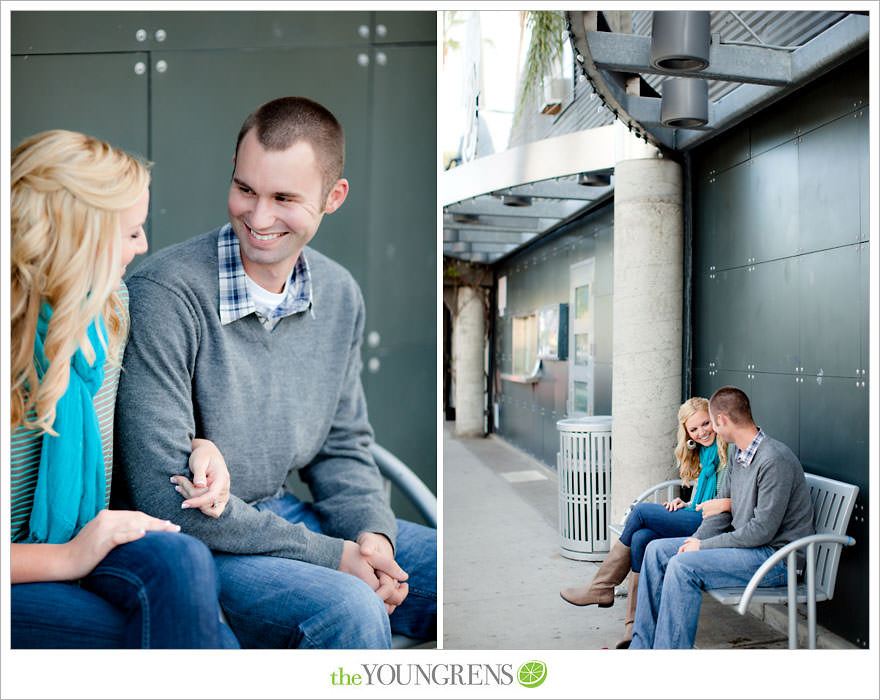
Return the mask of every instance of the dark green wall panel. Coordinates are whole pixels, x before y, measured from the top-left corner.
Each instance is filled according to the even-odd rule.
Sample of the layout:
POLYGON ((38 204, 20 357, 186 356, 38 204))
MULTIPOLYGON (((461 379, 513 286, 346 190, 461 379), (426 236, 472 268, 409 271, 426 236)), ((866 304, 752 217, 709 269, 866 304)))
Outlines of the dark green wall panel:
POLYGON ((867 309, 860 304, 862 282, 859 263, 859 246, 853 245, 801 256, 799 262, 801 267, 800 282, 800 339, 801 363, 807 375, 829 375, 839 377, 853 377, 861 367, 862 343, 860 332, 863 317, 867 318, 867 309))
MULTIPOLYGON (((800 305, 799 296, 802 290, 799 286, 800 268, 797 258, 785 258, 749 266, 745 271, 746 280, 742 289, 743 299, 750 313, 740 315, 744 322, 741 329, 747 348, 748 363, 753 371, 790 373, 802 363, 799 350, 799 333, 801 316, 796 312, 800 305)), ((738 306, 735 302, 730 305, 729 315, 736 315, 738 306)))
MULTIPOLYGON (((707 396, 724 383, 739 386, 750 395, 755 419, 767 432, 790 446, 808 471, 857 484, 862 489, 850 528, 858 544, 843 554, 837 593, 863 609, 867 604, 868 398, 869 262, 867 215, 869 151, 866 56, 859 57, 819 80, 693 152, 694 192, 693 371, 695 392, 707 396), (743 130, 750 136, 750 159, 736 164, 730 153, 742 153, 743 130)), ((850 614, 838 600, 820 607, 820 623, 861 646, 867 646, 867 618, 850 614)))
POLYGON ((420 12, 416 13, 408 12, 380 11, 374 13, 374 25, 377 30, 374 34, 374 41, 379 44, 384 43, 423 41, 432 42, 436 41, 438 28, 437 23, 437 12, 420 12), (385 33, 381 31, 380 27, 385 27, 385 33))
MULTIPOLYGON (((132 11, 59 12, 18 11, 12 13, 12 50, 13 54, 30 53, 90 53, 153 50, 175 50, 234 49, 353 44, 368 45, 372 34, 372 12, 210 12, 181 11, 161 12, 132 11), (160 40, 155 33, 161 29, 165 37, 160 40), (144 30, 143 39, 139 40, 138 30, 144 30), (364 34, 361 27, 367 27, 368 33, 364 34)), ((400 13, 398 35, 405 36, 407 27, 412 24, 411 13, 400 13)), ((422 30, 419 41, 434 41, 434 35, 425 37, 422 30)), ((426 20, 422 18, 416 24, 421 28, 426 20)), ((418 39, 411 35, 410 42, 418 39)))
MULTIPOLYGON (((408 464, 427 463, 425 482, 435 487, 436 433, 412 427, 435 425, 437 410, 436 377, 436 217, 436 131, 425 127, 436 122, 436 50, 433 44, 400 47, 391 45, 375 49, 372 54, 372 114, 366 166, 368 177, 360 182, 360 197, 366 197, 370 236, 357 241, 340 237, 339 244, 347 247, 346 256, 360 255, 371 272, 364 290, 367 306, 364 384, 370 400, 371 419, 377 435, 395 435, 395 452, 408 464)), ((350 220, 344 224, 355 232, 364 225, 362 221, 350 220)), ((355 130, 361 128, 355 113, 349 121, 355 130)), ((398 24, 395 33, 404 35, 404 26, 398 24)))
POLYGON ((800 218, 799 212, 798 179, 790 177, 780 177, 780 173, 797 172, 798 151, 793 141, 752 158, 747 165, 740 166, 748 180, 748 187, 746 197, 747 207, 740 202, 739 210, 742 216, 738 221, 737 236, 744 240, 748 258, 755 262, 775 259, 797 253, 800 218))
POLYGON ((799 185, 800 229, 800 248, 804 251, 813 251, 857 242, 860 235, 860 195, 861 153, 864 149, 863 121, 855 113, 839 118, 800 137, 797 144, 798 158, 797 180, 791 179, 799 185), (841 207, 840 202, 853 202, 851 206, 841 207))
POLYGON ((106 141, 119 148, 144 156, 148 156, 148 53, 137 52, 128 54, 95 54, 66 56, 62 59, 52 56, 12 56, 11 61, 11 102, 13 106, 11 124, 11 143, 13 147, 25 138, 41 131, 58 128, 83 132, 106 141), (144 64, 145 73, 138 75, 134 69, 138 63, 144 64))

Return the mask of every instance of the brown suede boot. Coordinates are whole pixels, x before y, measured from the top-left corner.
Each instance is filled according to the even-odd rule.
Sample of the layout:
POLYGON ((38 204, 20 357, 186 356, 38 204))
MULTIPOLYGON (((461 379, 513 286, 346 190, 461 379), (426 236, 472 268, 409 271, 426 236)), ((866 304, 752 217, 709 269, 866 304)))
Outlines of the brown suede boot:
POLYGON ((559 592, 562 598, 573 605, 582 606, 593 604, 597 604, 601 607, 611 607, 614 602, 614 586, 622 582, 630 568, 630 548, 617 541, 612 547, 590 584, 584 586, 567 588, 559 592))
POLYGON ((624 636, 616 645, 616 649, 628 649, 632 640, 632 635, 637 602, 639 577, 639 573, 633 572, 630 576, 628 591, 627 606, 625 617, 625 629, 624 636))

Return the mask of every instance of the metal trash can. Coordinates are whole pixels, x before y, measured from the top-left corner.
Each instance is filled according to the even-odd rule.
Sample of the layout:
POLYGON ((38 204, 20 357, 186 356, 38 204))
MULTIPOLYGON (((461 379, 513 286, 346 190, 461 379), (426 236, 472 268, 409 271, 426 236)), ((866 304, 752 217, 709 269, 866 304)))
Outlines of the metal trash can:
POLYGON ((611 435, 612 417, 603 415, 559 420, 556 425, 560 435, 560 450, 557 456, 557 464, 559 487, 559 528, 562 556, 583 561, 600 561, 610 549, 611 455, 611 435))

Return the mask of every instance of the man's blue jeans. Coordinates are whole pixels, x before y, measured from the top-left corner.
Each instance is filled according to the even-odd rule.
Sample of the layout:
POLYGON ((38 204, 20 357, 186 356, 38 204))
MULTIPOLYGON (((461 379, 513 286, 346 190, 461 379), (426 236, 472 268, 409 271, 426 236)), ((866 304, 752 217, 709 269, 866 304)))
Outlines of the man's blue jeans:
POLYGON ((631 571, 640 573, 647 545, 654 540, 664 538, 691 536, 696 531, 702 522, 702 513, 682 508, 675 511, 669 511, 661 504, 646 502, 641 502, 634 507, 626 519, 624 528, 619 541, 626 546, 631 547, 631 571))
MULTIPOLYGON (((774 551, 772 547, 746 548, 726 548, 677 553, 685 538, 653 540, 647 547, 639 584, 638 601, 630 649, 692 649, 698 624, 703 589, 745 586, 754 573, 774 551)), ((773 567, 762 582, 762 586, 783 586, 787 580, 787 569, 784 562, 773 567)))
MULTIPOLYGON (((221 604, 243 648, 390 648, 392 632, 419 639, 436 638, 436 530, 398 519, 398 533, 395 559, 408 575, 409 593, 403 603, 389 616, 383 602, 365 582, 349 574, 297 560, 261 555, 238 555, 215 553, 215 560, 221 581, 221 604)), ((286 492, 282 497, 260 502, 254 507, 271 511, 293 523, 301 522, 312 531, 322 532, 312 504, 302 502, 286 492)))
POLYGON ((238 644, 230 629, 220 622, 216 571, 209 549, 197 539, 181 533, 149 532, 140 539, 115 547, 90 574, 78 583, 60 582, 23 583, 11 585, 11 648, 237 648, 238 644))

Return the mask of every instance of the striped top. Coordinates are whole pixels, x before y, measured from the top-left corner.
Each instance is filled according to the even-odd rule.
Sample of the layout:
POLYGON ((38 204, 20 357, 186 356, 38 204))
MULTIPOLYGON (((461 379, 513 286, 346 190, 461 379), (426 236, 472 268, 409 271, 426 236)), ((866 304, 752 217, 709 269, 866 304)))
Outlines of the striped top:
MULTIPOLYGON (((17 542, 27 539, 29 522, 38 476, 43 432, 35 429, 26 429, 20 426, 11 434, 11 468, 10 472, 11 540, 17 542)), ((109 505, 113 460, 113 439, 116 396, 124 345, 124 341, 120 347, 116 362, 106 361, 104 382, 93 399, 101 434, 105 471, 105 507, 109 505)), ((127 315, 128 303, 128 290, 123 282, 117 291, 127 315)))

